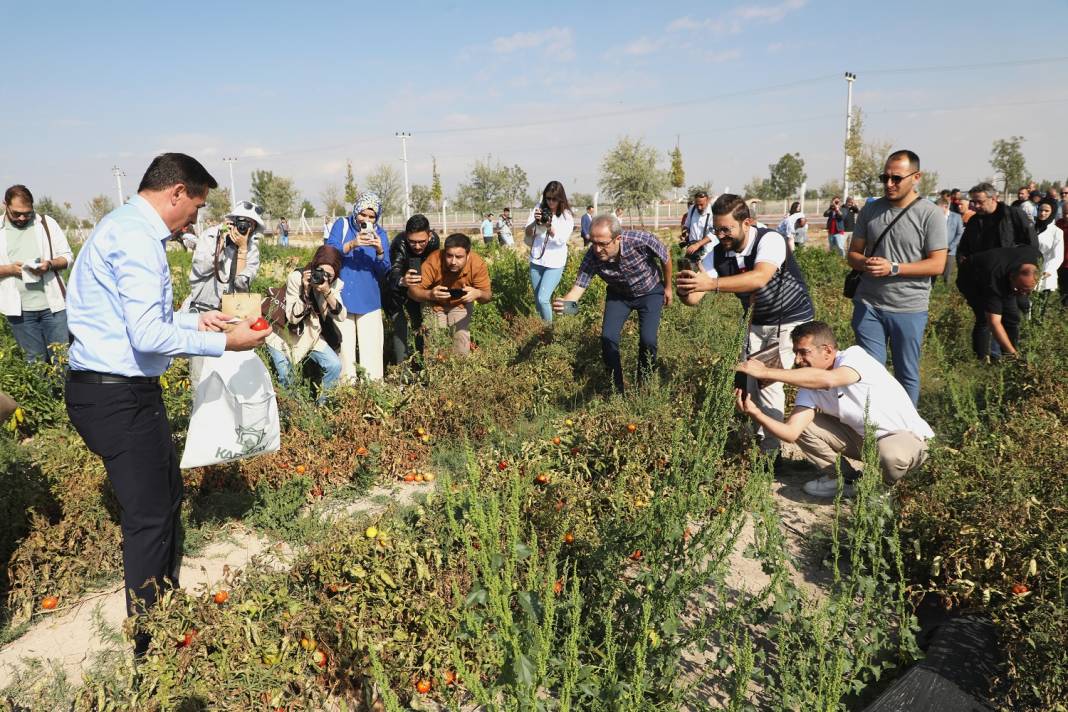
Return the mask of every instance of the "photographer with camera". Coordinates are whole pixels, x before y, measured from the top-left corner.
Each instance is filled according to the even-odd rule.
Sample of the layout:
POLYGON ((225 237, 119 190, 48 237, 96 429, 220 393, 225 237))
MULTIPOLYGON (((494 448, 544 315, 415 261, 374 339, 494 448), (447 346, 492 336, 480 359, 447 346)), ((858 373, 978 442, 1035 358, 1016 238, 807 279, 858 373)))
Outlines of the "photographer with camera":
POLYGON ((713 249, 714 237, 712 226, 711 200, 706 190, 699 189, 692 194, 693 202, 685 215, 680 236, 680 246, 687 256, 695 260, 701 259, 713 249))
POLYGON ((181 310, 202 313, 220 309, 223 293, 250 292, 250 286, 258 271, 260 261, 259 248, 259 237, 265 226, 262 207, 248 201, 242 201, 225 217, 222 224, 207 229, 197 238, 189 274, 190 294, 181 310))
POLYGON ((395 363, 400 364, 406 361, 409 355, 408 346, 409 333, 415 332, 415 349, 421 353, 424 349, 422 304, 410 296, 408 288, 420 285, 422 281, 422 263, 441 247, 438 235, 432 231, 428 220, 424 215, 414 214, 406 223, 405 230, 394 238, 390 247, 390 259, 391 267, 383 288, 383 302, 386 315, 392 327, 392 346, 395 363))
POLYGON ((474 303, 488 303, 492 298, 491 284, 487 265, 481 257, 472 251, 470 237, 461 233, 453 233, 446 238, 442 249, 430 254, 421 264, 421 283, 408 285, 409 296, 419 301, 431 303, 434 316, 434 325, 438 328, 450 328, 453 333, 454 351, 460 355, 469 354, 471 345, 470 324, 474 303))
POLYGON ((332 246, 320 246, 304 269, 295 270, 287 277, 285 299, 285 325, 275 324, 273 332, 267 337, 266 344, 280 383, 284 386, 290 386, 292 369, 308 357, 321 368, 323 373, 319 403, 325 399, 325 392, 338 382, 342 372, 342 363, 338 352, 341 347, 341 325, 345 322, 347 314, 341 295, 342 283, 338 276, 342 269, 342 254, 332 246))
POLYGON ((381 213, 381 201, 376 192, 366 191, 358 196, 350 215, 333 223, 327 243, 342 253, 342 265, 339 277, 343 283, 341 294, 348 316, 341 325, 341 350, 342 378, 348 383, 357 378, 356 361, 357 345, 359 349, 359 364, 371 381, 381 381, 384 374, 384 333, 380 281, 385 279, 390 267, 388 233, 377 223, 381 213))
POLYGON ((541 201, 531 212, 525 228, 525 241, 530 247, 530 276, 538 314, 546 322, 551 322, 553 317, 552 296, 561 279, 568 255, 568 244, 574 228, 574 218, 563 185, 555 180, 549 182, 544 188, 541 201))
MULTIPOLYGON (((679 271, 676 283, 680 298, 687 306, 696 306, 708 292, 735 294, 751 317, 747 336, 746 355, 764 354, 768 362, 787 369, 793 367, 794 355, 788 335, 795 326, 814 318, 814 306, 801 271, 782 233, 766 228, 758 228, 743 197, 723 193, 712 205, 712 229, 719 243, 696 267, 679 271)), ((785 392, 780 382, 760 388, 751 377, 746 385, 757 406, 769 417, 782 423, 785 407, 785 392)), ((779 441, 771 430, 763 429, 761 450, 778 451, 779 441)))

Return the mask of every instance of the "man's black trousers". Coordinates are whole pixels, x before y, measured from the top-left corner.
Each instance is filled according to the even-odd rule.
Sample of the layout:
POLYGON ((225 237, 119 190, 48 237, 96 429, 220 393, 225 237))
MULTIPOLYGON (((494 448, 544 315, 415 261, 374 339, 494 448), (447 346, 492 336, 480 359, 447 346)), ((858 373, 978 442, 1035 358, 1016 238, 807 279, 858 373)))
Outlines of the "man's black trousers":
MULTIPOLYGON (((178 586, 180 555, 180 511, 183 493, 182 479, 159 383, 83 383, 67 381, 66 404, 70 419, 90 450, 101 457, 120 506, 125 586, 128 612, 133 615, 153 606, 157 598, 157 587, 178 586)), ((148 642, 147 636, 137 636, 134 653, 142 654, 148 642)))

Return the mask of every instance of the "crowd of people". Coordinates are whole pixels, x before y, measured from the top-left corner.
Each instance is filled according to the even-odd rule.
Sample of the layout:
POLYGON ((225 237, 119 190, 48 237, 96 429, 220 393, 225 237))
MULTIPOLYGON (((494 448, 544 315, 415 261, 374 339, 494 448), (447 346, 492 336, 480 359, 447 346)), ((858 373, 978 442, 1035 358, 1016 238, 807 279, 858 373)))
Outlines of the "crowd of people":
MULTIPOLYGON (((575 313, 595 276, 606 284, 601 333, 602 358, 616 392, 626 389, 619 342, 625 322, 637 311, 639 340, 636 380, 642 384, 656 373, 659 322, 676 295, 685 307, 696 307, 707 295, 735 294, 748 324, 734 388, 737 409, 757 425, 762 449, 781 467, 781 442, 795 443, 820 474, 803 488, 815 498, 849 494, 861 472, 866 426, 874 432, 882 477, 893 483, 924 463, 933 432, 919 412, 921 356, 932 288, 938 278, 955 283, 974 314, 972 345, 978 359, 1002 359, 1019 353, 1021 322, 1031 310, 1068 306, 1064 198, 1022 188, 1017 203, 1006 204, 989 183, 943 192, 935 202, 919 195, 920 158, 910 150, 892 152, 879 176, 885 194, 860 206, 851 198, 833 200, 825 213, 829 247, 852 269, 843 291, 851 302, 854 345, 840 350, 835 334, 817 315, 797 253, 807 241, 807 220, 796 202, 776 229, 761 224, 742 195, 697 193, 683 220, 675 264, 668 245, 651 232, 622 228, 618 213, 597 215, 589 205, 580 219, 583 252, 574 284, 556 297, 571 252, 575 218, 562 183, 550 180, 524 222, 532 302, 545 324, 575 313), (792 411, 787 414, 784 384, 798 388, 792 411)), ((336 220, 309 262, 289 273, 256 310, 271 320, 267 329, 225 313, 227 300, 249 292, 259 267, 265 211, 250 200, 237 203, 221 223, 194 237, 186 232, 217 182, 195 158, 173 152, 153 159, 134 197, 99 221, 76 258, 54 218, 36 213, 30 189, 18 184, 6 190, 0 233, 0 307, 28 360, 52 360, 51 344, 69 344, 66 402, 71 421, 90 449, 103 459, 121 508, 128 604, 153 605, 157 582, 178 583, 177 528, 183 487, 158 380, 174 357, 209 358, 264 346, 283 386, 310 360, 322 371, 320 400, 338 383, 383 379, 387 321, 392 359, 404 365, 424 351, 427 328, 447 329, 457 355, 470 352, 472 311, 494 299, 489 267, 463 232, 439 238, 424 215, 413 215, 392 240, 381 224, 381 201, 373 191, 360 194, 347 218, 336 220), (176 312, 165 244, 179 236, 193 252, 188 295, 176 312)), ((489 213, 479 229, 484 241, 514 246, 509 208, 497 220, 489 213)))

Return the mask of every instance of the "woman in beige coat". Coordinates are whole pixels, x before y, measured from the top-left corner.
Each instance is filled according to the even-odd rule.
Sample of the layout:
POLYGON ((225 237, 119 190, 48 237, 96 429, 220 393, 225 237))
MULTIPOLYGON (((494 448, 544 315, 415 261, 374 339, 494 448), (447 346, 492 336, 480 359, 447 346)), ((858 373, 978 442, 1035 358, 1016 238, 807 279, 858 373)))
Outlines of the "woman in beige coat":
POLYGON ((303 269, 294 270, 287 279, 284 309, 286 324, 276 324, 266 343, 281 384, 286 387, 291 383, 293 367, 301 363, 306 357, 311 359, 323 370, 321 401, 324 393, 336 384, 341 374, 341 362, 338 352, 340 345, 339 324, 345 321, 347 314, 340 297, 342 283, 337 276, 341 268, 341 253, 332 246, 323 246, 317 250, 309 264, 303 269))

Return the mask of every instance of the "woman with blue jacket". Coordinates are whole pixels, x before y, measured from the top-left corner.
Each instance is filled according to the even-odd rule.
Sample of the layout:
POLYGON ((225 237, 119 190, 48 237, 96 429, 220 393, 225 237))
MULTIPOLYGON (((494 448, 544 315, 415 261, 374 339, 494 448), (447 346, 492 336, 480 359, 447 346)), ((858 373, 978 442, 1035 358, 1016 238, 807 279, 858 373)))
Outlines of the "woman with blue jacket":
POLYGON ((346 319, 340 324, 342 379, 345 383, 357 379, 356 358, 357 344, 359 349, 359 364, 369 380, 379 381, 383 379, 384 337, 380 283, 390 269, 388 234, 379 224, 382 202, 376 193, 368 191, 358 196, 350 216, 335 221, 326 243, 338 249, 343 257, 340 279, 343 283, 341 298, 347 313, 346 319))

